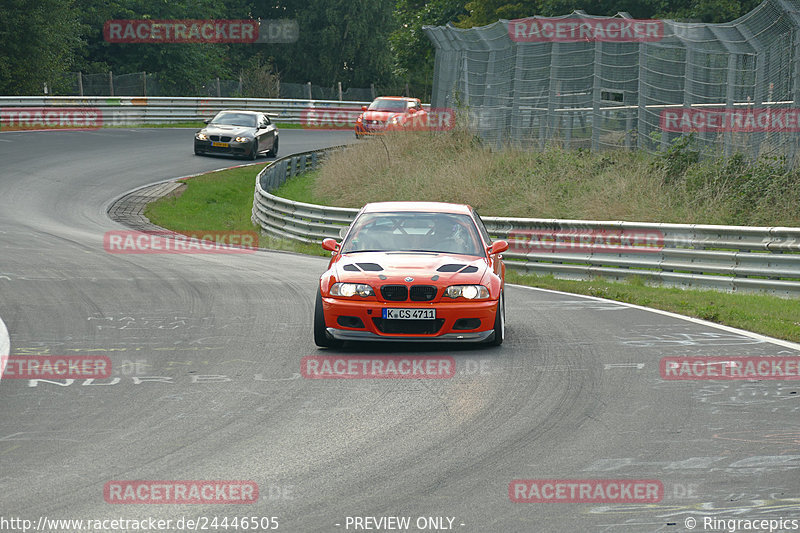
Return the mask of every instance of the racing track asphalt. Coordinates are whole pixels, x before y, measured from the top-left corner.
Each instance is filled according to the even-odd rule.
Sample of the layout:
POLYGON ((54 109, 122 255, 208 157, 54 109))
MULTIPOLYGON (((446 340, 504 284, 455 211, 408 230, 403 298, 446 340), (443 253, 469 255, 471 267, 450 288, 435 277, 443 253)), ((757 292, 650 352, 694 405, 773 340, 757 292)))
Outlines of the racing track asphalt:
MULTIPOLYGON (((77 519, 278 516, 281 532, 346 532, 346 516, 410 516, 455 517, 454 530, 466 532, 597 531, 685 531, 684 518, 784 518, 800 516, 800 388, 797 381, 664 382, 659 378, 658 359, 668 355, 798 355, 799 351, 749 336, 609 302, 519 287, 507 287, 508 337, 503 347, 363 345, 327 353, 454 356, 458 372, 449 380, 306 380, 299 376, 301 357, 321 353, 312 343, 311 328, 316 279, 326 266, 324 258, 267 252, 244 255, 113 255, 103 252, 103 233, 120 227, 104 213, 111 200, 140 185, 236 164, 231 160, 193 156, 189 129, 113 129, 90 132, 0 133, 0 313, 11 335, 11 355, 109 355, 114 379, 88 383, 78 380, 68 385, 15 379, 0 381, 0 507, 3 517, 77 519), (111 480, 254 480, 260 487, 260 501, 250 505, 138 505, 105 503, 102 488, 111 480), (666 489, 658 504, 511 503, 508 494, 509 481, 517 479, 658 479, 666 489)), ((281 155, 352 140, 348 132, 282 130, 281 155)))

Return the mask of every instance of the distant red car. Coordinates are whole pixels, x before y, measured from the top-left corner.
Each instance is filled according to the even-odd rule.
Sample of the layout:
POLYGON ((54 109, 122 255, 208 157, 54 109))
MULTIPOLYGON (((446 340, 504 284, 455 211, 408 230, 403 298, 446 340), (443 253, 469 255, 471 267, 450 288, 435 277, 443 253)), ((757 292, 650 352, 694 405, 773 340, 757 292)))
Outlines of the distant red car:
POLYGON ((441 341, 502 343, 505 335, 504 279, 505 267, 500 254, 509 248, 504 240, 492 242, 478 214, 470 206, 435 202, 385 202, 368 204, 358 214, 341 243, 329 238, 322 242, 323 248, 333 252, 328 268, 320 279, 314 316, 314 341, 320 347, 336 347, 347 341, 441 341))
POLYGON ((364 135, 379 134, 392 129, 402 130, 409 124, 427 124, 427 111, 423 108, 420 100, 416 98, 398 97, 379 97, 368 106, 362 106, 363 113, 356 119, 355 128, 355 134, 357 138, 364 135))

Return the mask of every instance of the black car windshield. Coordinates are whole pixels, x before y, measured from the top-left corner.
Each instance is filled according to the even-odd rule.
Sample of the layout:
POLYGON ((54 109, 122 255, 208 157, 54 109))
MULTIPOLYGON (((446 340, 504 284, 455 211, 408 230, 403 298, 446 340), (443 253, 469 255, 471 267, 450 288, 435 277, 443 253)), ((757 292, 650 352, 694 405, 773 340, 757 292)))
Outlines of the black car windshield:
POLYGON ((250 114, 236 113, 220 113, 209 123, 212 125, 229 125, 247 127, 256 127, 256 116, 250 114))
POLYGON ((389 212, 385 213, 364 213, 354 223, 342 248, 343 253, 374 251, 384 252, 395 251, 405 251, 458 254, 485 257, 481 240, 473 220, 468 215, 444 213, 410 212, 389 212))
POLYGON ((375 111, 402 112, 406 111, 407 101, 402 100, 378 99, 369 104, 368 110, 375 111))

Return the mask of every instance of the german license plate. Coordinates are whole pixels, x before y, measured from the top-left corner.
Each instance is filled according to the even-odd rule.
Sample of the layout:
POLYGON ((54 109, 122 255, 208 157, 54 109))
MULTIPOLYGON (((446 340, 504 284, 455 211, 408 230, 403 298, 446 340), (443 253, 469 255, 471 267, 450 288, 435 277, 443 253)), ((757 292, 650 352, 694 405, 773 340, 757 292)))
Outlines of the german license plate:
POLYGON ((435 309, 403 308, 382 308, 382 319, 389 319, 412 320, 432 320, 436 318, 436 314, 435 309))
POLYGON ((229 148, 229 143, 225 142, 212 142, 212 146, 215 147, 229 148))

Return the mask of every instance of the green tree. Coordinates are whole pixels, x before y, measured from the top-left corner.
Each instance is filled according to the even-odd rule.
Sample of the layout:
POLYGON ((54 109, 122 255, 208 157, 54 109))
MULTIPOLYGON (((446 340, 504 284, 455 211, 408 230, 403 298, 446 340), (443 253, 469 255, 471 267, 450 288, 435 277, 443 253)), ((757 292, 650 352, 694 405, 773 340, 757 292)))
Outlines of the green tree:
POLYGON ((117 74, 141 72, 157 73, 161 92, 166 95, 189 96, 202 94, 204 84, 216 77, 231 78, 238 69, 232 70, 226 58, 228 49, 226 44, 194 43, 165 43, 161 44, 119 43, 109 43, 104 40, 102 32, 104 22, 113 19, 208 19, 227 18, 224 5, 212 0, 172 0, 168 2, 160 0, 84 0, 83 25, 87 52, 79 64, 80 70, 87 72, 106 72, 110 70, 117 74))
POLYGON ((422 28, 426 25, 444 25, 466 15, 465 0, 397 0, 395 12, 397 27, 390 36, 391 49, 395 63, 395 74, 398 79, 408 81, 412 95, 428 99, 432 84, 435 50, 422 28))
POLYGON ((0 4, 0 95, 41 95, 45 83, 52 85, 71 69, 76 55, 81 46, 79 16, 71 0, 3 0, 0 4))
POLYGON ((309 81, 316 85, 334 87, 338 81, 346 87, 367 87, 371 83, 389 83, 392 79, 392 60, 388 37, 395 25, 393 0, 252 0, 251 11, 254 17, 265 19, 295 19, 299 26, 299 40, 295 43, 253 45, 261 48, 258 53, 271 58, 283 80, 302 83, 309 81))

